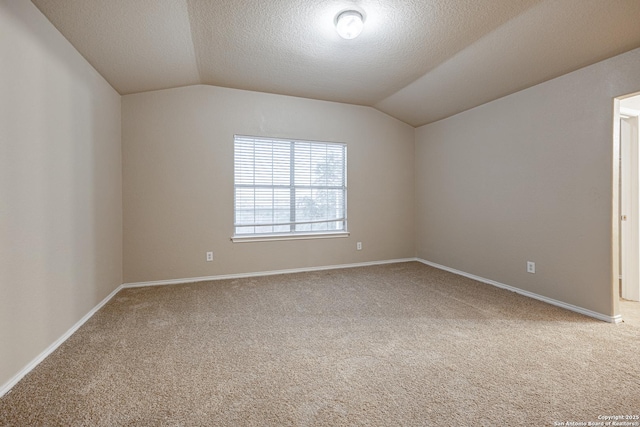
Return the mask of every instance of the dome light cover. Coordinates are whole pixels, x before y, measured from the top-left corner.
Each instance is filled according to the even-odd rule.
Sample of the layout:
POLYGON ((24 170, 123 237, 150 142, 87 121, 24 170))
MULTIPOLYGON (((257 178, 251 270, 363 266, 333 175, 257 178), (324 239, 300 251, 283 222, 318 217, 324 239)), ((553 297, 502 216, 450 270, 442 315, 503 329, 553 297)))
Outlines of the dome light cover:
POLYGON ((354 10, 346 10, 339 14, 336 19, 336 30, 341 37, 345 39, 354 39, 362 32, 364 25, 363 15, 359 12, 354 10))

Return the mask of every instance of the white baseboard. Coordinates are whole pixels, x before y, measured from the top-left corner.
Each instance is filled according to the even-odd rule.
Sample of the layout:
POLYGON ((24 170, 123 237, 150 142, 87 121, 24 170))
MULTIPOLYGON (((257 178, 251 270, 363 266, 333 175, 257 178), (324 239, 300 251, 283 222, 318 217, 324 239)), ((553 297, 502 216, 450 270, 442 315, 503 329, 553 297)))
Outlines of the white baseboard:
POLYGON ((358 263, 333 265, 314 267, 299 268, 282 270, 276 270, 259 272, 231 274, 211 276, 154 281, 127 283, 123 284, 123 288, 129 288, 153 286, 159 286, 220 280, 242 278, 265 276, 317 271, 339 269, 361 267, 386 264, 407 262, 418 261, 417 257, 400 259, 377 261, 358 263))
POLYGON ((427 265, 465 277, 484 283, 517 293, 556 306, 575 312, 594 318, 611 323, 619 323, 623 320, 621 315, 611 316, 600 313, 550 298, 531 292, 495 281, 471 274, 445 266, 422 259, 418 259, 416 260, 426 265, 427 265))
POLYGON ((123 284, 119 286, 98 304, 67 331, 21 370, 8 381, 0 387, 0 397, 4 396, 8 392, 25 376, 63 343, 100 309, 122 289, 149 286, 156 286, 217 280, 284 274, 314 271, 359 267, 405 262, 417 261, 417 258, 407 258, 403 259, 387 260, 360 263, 314 267, 250 273, 231 274, 225 275, 179 279, 145 282, 123 284))
POLYGON ((100 309, 120 291, 124 287, 120 285, 92 309, 67 331, 21 370, 12 378, 0 387, 0 397, 4 396, 8 392, 25 376, 63 343, 100 309))
POLYGON ((9 392, 17 383, 43 360, 54 351, 121 290, 125 288, 130 288, 150 286, 158 286, 187 283, 274 275, 359 267, 416 261, 443 270, 504 289, 582 314, 611 323, 619 323, 622 319, 620 315, 614 316, 609 316, 556 300, 527 291, 484 278, 418 258, 399 259, 335 265, 279 270, 250 273, 242 273, 203 277, 131 283, 123 284, 119 286, 98 304, 59 338, 7 382, 0 387, 0 397, 9 392))

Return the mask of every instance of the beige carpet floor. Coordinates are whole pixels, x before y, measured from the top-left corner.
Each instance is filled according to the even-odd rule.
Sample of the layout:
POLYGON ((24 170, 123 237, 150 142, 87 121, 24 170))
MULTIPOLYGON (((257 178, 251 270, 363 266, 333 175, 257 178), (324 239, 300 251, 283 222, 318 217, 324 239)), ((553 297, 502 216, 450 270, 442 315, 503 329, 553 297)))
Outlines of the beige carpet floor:
POLYGON ((59 348, 0 400, 0 425, 25 426, 393 426, 552 426, 562 423, 597 422, 601 416, 632 416, 640 414, 640 326, 629 322, 616 325, 596 320, 414 262, 379 266, 181 285, 127 289, 120 292, 59 348))

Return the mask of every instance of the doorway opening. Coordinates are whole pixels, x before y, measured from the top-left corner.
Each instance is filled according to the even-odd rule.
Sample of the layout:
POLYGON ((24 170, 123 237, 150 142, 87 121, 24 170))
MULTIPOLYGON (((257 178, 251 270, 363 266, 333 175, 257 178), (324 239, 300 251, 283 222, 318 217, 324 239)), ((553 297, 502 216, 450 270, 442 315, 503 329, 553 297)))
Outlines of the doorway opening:
POLYGON ((614 240, 613 257, 614 265, 614 287, 613 291, 614 301, 614 312, 620 312, 624 321, 640 322, 640 94, 634 94, 614 99, 614 240), (620 310, 615 310, 616 305, 620 310))

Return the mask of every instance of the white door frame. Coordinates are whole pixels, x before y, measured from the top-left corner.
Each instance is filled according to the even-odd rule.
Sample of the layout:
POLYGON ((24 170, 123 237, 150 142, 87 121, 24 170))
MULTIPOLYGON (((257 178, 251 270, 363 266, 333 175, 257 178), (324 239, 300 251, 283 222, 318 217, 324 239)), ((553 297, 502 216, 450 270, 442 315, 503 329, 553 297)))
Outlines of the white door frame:
POLYGON ((620 247, 622 294, 622 298, 635 301, 640 301, 640 178, 639 174, 640 166, 639 130, 640 124, 639 119, 640 111, 620 107, 620 153, 621 157, 620 174, 620 236, 621 242, 620 247))

